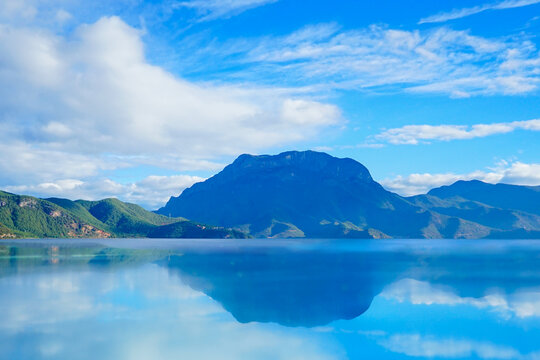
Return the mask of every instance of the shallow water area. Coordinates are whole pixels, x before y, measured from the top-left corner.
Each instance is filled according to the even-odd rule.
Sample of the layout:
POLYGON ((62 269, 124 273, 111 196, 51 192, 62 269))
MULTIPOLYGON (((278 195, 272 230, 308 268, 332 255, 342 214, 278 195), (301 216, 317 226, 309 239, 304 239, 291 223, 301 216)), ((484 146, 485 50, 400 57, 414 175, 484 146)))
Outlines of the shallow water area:
POLYGON ((540 355, 540 241, 332 240, 158 240, 140 239, 43 240, 0 241, 0 307, 5 315, 0 325, 0 359, 386 359, 537 359, 540 355))

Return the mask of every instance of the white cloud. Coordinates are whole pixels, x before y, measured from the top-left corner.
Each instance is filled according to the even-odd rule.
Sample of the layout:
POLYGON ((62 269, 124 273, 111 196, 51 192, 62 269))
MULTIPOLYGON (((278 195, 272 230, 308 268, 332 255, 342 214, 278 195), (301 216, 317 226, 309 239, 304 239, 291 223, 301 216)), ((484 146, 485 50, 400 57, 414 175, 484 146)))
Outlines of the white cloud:
POLYGON ((95 303, 93 297, 81 292, 79 281, 86 276, 75 276, 69 273, 57 273, 33 277, 22 276, 16 284, 9 278, 0 280, 4 288, 10 288, 11 292, 9 296, 3 293, 0 297, 0 304, 11 309, 4 322, 0 323, 0 332, 17 333, 34 326, 50 326, 54 324, 60 319, 67 321, 75 321, 89 316, 102 309, 101 305, 95 303), (27 296, 30 290, 33 295, 31 297, 27 296), (32 307, 31 313, 27 310, 32 307))
POLYGON ((463 305, 474 306, 472 307, 490 309, 495 312, 506 318, 511 315, 521 318, 534 317, 540 317, 540 288, 522 288, 511 294, 507 294, 500 291, 492 291, 479 298, 460 296, 449 287, 438 285, 433 285, 428 282, 411 279, 402 279, 386 287, 381 294, 384 298, 396 300, 400 302, 407 302, 416 305, 446 305, 450 306, 463 305))
POLYGON ((451 184, 459 180, 480 180, 489 183, 502 183, 533 186, 540 185, 540 164, 529 164, 516 161, 511 163, 502 162, 495 167, 486 171, 480 170, 465 174, 444 173, 442 174, 418 173, 405 176, 398 176, 392 179, 385 179, 379 182, 387 189, 405 196, 410 196, 419 194, 423 194, 433 188, 451 184))
POLYGON ((0 3, 0 18, 7 18, 20 17, 26 19, 32 19, 37 15, 37 10, 35 6, 28 1, 20 0, 2 0, 0 3))
POLYGON ((445 12, 427 17, 420 20, 418 24, 427 23, 435 23, 458 19, 490 10, 500 10, 523 7, 540 3, 540 0, 506 0, 502 1, 494 2, 468 8, 456 9, 449 12, 445 12))
POLYGON ((282 103, 281 117, 292 124, 305 125, 322 125, 320 126, 328 125, 328 119, 332 119, 336 117, 336 108, 332 105, 322 104, 312 101, 287 99, 282 103))
POLYGON ((455 97, 528 94, 538 90, 540 79, 540 56, 535 46, 525 35, 503 38, 487 38, 473 35, 467 31, 457 31, 444 27, 422 31, 394 29, 373 25, 363 29, 341 30, 336 24, 319 24, 305 27, 286 36, 268 36, 259 38, 231 40, 221 44, 214 38, 201 50, 201 39, 184 43, 181 52, 186 68, 212 57, 213 61, 204 63, 210 67, 215 63, 217 75, 223 77, 223 64, 240 69, 226 74, 235 79, 255 79, 272 83, 275 79, 296 86, 311 86, 323 91, 339 88, 381 92, 398 90, 414 93, 438 93, 455 97))
POLYGON ((200 85, 188 82, 146 62, 139 31, 113 17, 103 18, 94 24, 79 27, 76 38, 69 40, 31 31, 4 27, 0 28, 0 59, 5 65, 0 75, 0 82, 3 86, 1 105, 7 115, 0 120, 18 137, 39 144, 87 153, 139 154, 174 153, 180 156, 211 156, 237 153, 305 139, 315 134, 319 128, 339 123, 340 112, 335 106, 304 99, 291 98, 270 90, 225 86, 200 85))
MULTIPOLYGON (((240 324, 218 303, 201 293, 193 290, 181 282, 166 269, 153 264, 125 267, 118 263, 115 271, 89 271, 84 256, 59 261, 70 261, 76 271, 27 272, 16 276, 5 276, 0 279, 0 306, 11 309, 0 324, 0 336, 4 344, 15 344, 20 337, 27 335, 25 355, 31 358, 41 358, 50 354, 53 358, 78 359, 249 359, 267 358, 272 359, 305 359, 322 360, 335 359, 338 346, 319 336, 292 328, 277 328, 271 324, 240 324)), ((10 348, 4 350, 20 354, 19 349, 10 348)))
MULTIPOLYGON (((0 165, 0 185, 35 184, 51 183, 58 184, 65 179, 76 179, 83 182, 71 194, 84 194, 85 187, 97 186, 101 171, 147 164, 175 170, 218 169, 223 166, 213 159, 306 140, 318 135, 321 130, 342 123, 339 108, 284 89, 231 86, 189 82, 146 62, 141 30, 130 27, 117 17, 105 17, 93 24, 79 26, 72 35, 58 36, 44 30, 0 25, 0 150, 4 157, 0 165)), ((123 184, 124 193, 110 192, 127 200, 139 199, 123 184)), ((152 205, 163 199, 160 193, 149 195, 143 203, 152 205), (157 200, 149 200, 155 195, 157 200)))
POLYGON ((220 18, 228 18, 250 9, 279 1, 277 0, 191 0, 176 3, 174 6, 176 8, 183 7, 195 9, 199 14, 199 21, 208 21, 220 18))
POLYGON ((425 336, 417 334, 395 334, 386 339, 378 341, 382 346, 393 352, 404 354, 408 356, 419 357, 466 358, 477 357, 481 359, 513 359, 522 358, 522 355, 514 348, 502 345, 495 344, 488 342, 481 342, 467 339, 439 338, 431 336, 425 336))
POLYGON ((55 18, 59 23, 64 23, 72 19, 73 18, 72 14, 67 11, 63 9, 60 9, 56 11, 55 18))
POLYGON ((46 182, 33 185, 25 185, 7 186, 4 190, 15 193, 31 194, 42 197, 60 197, 74 199, 98 200, 103 198, 116 197, 122 200, 138 204, 150 209, 156 209, 164 205, 171 196, 177 196, 186 188, 197 182, 203 181, 206 179, 196 176, 183 175, 163 176, 157 176, 153 175, 145 178, 140 181, 131 183, 123 184, 107 179, 94 179, 83 181, 75 179, 64 179, 52 182, 46 182))
MULTIPOLYGON (((514 184, 533 185, 540 185, 540 164, 529 164, 518 162, 514 162, 508 167, 502 169, 502 175, 499 182, 514 184)), ((496 168, 493 173, 497 174, 498 172, 496 168)))
MULTIPOLYGON (((63 149, 56 149, 55 146, 45 147, 37 147, 27 143, 10 139, 9 136, 5 136, 0 143, 0 151, 2 154, 2 161, 0 161, 0 180, 2 185, 22 183, 29 184, 38 181, 50 182, 57 179, 68 178, 82 178, 95 176, 104 170, 110 170, 128 166, 127 162, 116 159, 109 159, 105 157, 88 155, 76 152, 70 152, 63 149)), ((3 137, 0 133, 0 139, 3 137)))
POLYGON ((540 119, 536 119, 525 121, 518 121, 503 123, 480 124, 468 125, 407 125, 400 128, 395 128, 387 130, 375 136, 378 141, 385 141, 392 144, 417 144, 431 140, 447 141, 459 139, 470 139, 489 136, 491 135, 508 133, 520 129, 534 131, 540 131, 540 119))

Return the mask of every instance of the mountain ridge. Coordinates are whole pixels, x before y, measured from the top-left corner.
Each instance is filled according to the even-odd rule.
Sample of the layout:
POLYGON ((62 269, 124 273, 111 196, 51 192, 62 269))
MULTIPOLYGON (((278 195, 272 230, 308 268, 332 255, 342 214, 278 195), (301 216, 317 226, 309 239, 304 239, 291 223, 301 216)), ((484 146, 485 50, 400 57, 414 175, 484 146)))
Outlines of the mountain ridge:
POLYGON ((181 216, 203 222, 245 230, 257 237, 335 237, 378 238, 393 237, 416 238, 482 238, 492 236, 503 236, 504 232, 536 237, 540 227, 538 203, 530 201, 530 191, 540 196, 540 187, 499 186, 471 181, 471 187, 487 188, 480 199, 467 199, 467 182, 458 182, 454 185, 433 189, 427 194, 414 197, 404 197, 386 190, 372 178, 367 168, 351 158, 335 158, 325 153, 312 151, 289 151, 274 155, 242 155, 216 175, 185 190, 177 197, 172 197, 157 213, 181 216), (508 208, 500 206, 511 200, 516 203, 508 208), (282 231, 275 231, 276 224, 282 227, 282 231), (497 198, 499 189, 503 189, 502 195, 497 198))
POLYGON ((189 237, 193 238, 208 237, 224 238, 229 237, 237 237, 242 238, 247 236, 241 232, 221 227, 206 225, 180 218, 171 218, 148 211, 137 205, 123 202, 117 199, 112 198, 95 201, 78 200, 74 201, 60 198, 40 199, 32 196, 18 195, 0 191, 0 239, 27 238, 97 238, 120 237, 189 237))
POLYGON ((275 155, 242 155, 216 175, 185 190, 177 197, 171 197, 166 206, 152 213, 137 205, 111 198, 95 201, 54 198, 43 199, 0 191, 0 239, 27 237, 187 237, 197 238, 244 237, 274 238, 278 237, 345 238, 540 238, 540 186, 524 186, 504 184, 489 184, 478 180, 462 181, 432 189, 426 194, 404 197, 387 190, 373 179, 365 166, 351 158, 337 158, 325 153, 313 151, 290 151, 275 155))

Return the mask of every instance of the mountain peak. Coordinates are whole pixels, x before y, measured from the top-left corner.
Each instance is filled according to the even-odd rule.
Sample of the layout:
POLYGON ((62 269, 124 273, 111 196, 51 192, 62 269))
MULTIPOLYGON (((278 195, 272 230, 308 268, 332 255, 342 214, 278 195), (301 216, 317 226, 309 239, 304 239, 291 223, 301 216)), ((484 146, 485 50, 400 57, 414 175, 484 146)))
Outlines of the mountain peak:
POLYGON ((365 225, 381 211, 387 212, 389 208, 407 210, 412 207, 396 195, 388 192, 379 184, 373 180, 367 168, 360 163, 350 158, 337 158, 325 153, 313 151, 289 151, 274 155, 242 155, 216 175, 183 191, 179 197, 172 197, 164 208, 160 209, 159 213, 180 216, 215 225, 234 227, 248 230, 256 236, 288 236, 343 237, 343 233, 353 237, 371 237, 370 229, 365 225))
POLYGON ((449 185, 444 185, 440 187, 431 189, 427 194, 440 197, 446 197, 455 196, 462 193, 464 191, 470 191, 477 190, 481 188, 489 188, 495 185, 478 180, 475 179, 471 180, 459 180, 449 185))
POLYGON ((359 162, 349 158, 336 158, 326 153, 309 150, 307 151, 291 151, 283 152, 277 155, 255 155, 245 154, 241 155, 230 165, 226 167, 222 173, 216 176, 230 176, 235 177, 244 175, 248 173, 263 172, 268 176, 274 176, 281 175, 287 177, 287 173, 292 176, 296 176, 298 172, 315 173, 322 176, 329 177, 354 178, 372 183, 373 180, 367 168, 359 162))
POLYGON ((540 193, 537 188, 531 187, 507 184, 500 183, 496 184, 492 184, 477 180, 464 181, 460 180, 448 186, 444 186, 430 190, 427 194, 444 199, 458 197, 475 201, 494 207, 517 210, 540 215, 540 209, 538 205, 540 202, 540 193))
POLYGON ((157 212, 164 214, 170 214, 210 224, 239 229, 257 237, 378 238, 391 236, 412 238, 431 237, 484 237, 493 232, 513 231, 521 226, 529 230, 540 228, 540 220, 537 216, 540 191, 517 186, 488 184, 480 181, 460 181, 452 185, 429 191, 433 198, 428 201, 417 201, 403 198, 386 190, 372 178, 366 167, 351 158, 337 158, 325 153, 313 151, 288 151, 275 155, 242 155, 216 175, 185 190, 177 197, 171 197, 166 206, 157 212), (514 211, 491 210, 494 206, 524 211, 530 214, 516 216, 514 211), (450 210, 440 204, 455 204, 450 210), (499 223, 500 229, 490 227, 495 223, 499 223))

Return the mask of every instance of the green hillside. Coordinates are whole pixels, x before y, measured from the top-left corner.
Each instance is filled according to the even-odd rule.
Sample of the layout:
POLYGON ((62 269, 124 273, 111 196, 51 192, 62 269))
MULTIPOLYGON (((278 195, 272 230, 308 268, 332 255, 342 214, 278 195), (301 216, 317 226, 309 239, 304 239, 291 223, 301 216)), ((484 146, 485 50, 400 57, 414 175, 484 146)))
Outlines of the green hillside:
POLYGON ((137 205, 123 202, 117 199, 107 199, 96 201, 79 200, 75 201, 59 198, 41 199, 29 196, 22 196, 0 191, 0 238, 95 238, 118 237, 161 237, 165 238, 176 237, 215 238, 220 237, 246 237, 244 233, 223 228, 218 228, 190 222, 183 218, 171 218, 150 212, 137 205))
POLYGON ((67 209, 49 201, 29 196, 24 196, 12 194, 4 192, 0 192, 0 224, 3 230, 0 231, 4 233, 9 233, 16 237, 110 237, 112 234, 105 229, 98 226, 94 223, 80 218, 67 209))
POLYGON ((50 198, 46 200, 54 203, 66 209, 84 221, 122 237, 145 235, 157 226, 179 221, 186 221, 182 218, 171 218, 148 211, 137 205, 123 202, 117 199, 112 198, 96 201, 79 200, 75 201, 59 198, 50 198))

